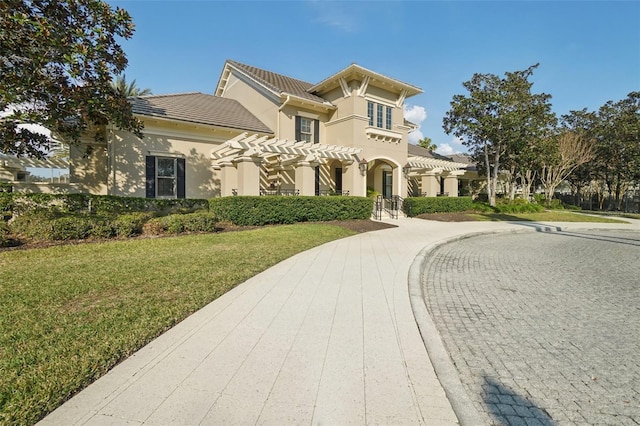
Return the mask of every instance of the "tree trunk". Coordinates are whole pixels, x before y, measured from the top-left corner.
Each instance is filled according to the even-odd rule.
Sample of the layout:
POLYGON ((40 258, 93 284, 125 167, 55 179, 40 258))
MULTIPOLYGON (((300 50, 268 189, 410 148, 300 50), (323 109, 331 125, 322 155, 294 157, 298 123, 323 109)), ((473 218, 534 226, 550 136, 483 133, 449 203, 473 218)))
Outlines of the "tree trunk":
POLYGON ((490 168, 489 155, 487 145, 485 141, 484 148, 484 152, 485 162, 487 181, 487 189, 488 199, 490 206, 495 207, 496 204, 495 199, 495 181, 492 182, 492 176, 490 168))
POLYGON ((499 167, 499 162, 500 156, 499 152, 496 152, 494 160, 494 164, 492 176, 492 197, 490 200, 490 205, 494 207, 496 206, 496 198, 497 186, 499 167))

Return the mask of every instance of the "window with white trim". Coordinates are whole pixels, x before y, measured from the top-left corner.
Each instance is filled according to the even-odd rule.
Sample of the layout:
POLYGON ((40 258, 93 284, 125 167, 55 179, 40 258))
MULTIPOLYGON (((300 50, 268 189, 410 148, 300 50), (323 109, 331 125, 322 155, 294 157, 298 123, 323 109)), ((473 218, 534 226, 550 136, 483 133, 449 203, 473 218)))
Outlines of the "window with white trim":
POLYGON ((312 142, 314 138, 313 137, 313 120, 305 117, 301 117, 300 122, 300 140, 307 142, 312 142))
POLYGON ((367 101, 367 115, 369 122, 369 126, 374 126, 380 128, 384 128, 390 130, 392 129, 392 107, 370 101, 367 101))

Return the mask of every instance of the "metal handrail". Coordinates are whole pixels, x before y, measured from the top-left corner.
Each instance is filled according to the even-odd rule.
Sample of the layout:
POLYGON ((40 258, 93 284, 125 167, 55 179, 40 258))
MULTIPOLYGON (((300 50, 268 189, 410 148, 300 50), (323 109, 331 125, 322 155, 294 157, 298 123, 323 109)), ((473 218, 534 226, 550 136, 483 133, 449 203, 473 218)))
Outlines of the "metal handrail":
POLYGON ((382 195, 377 195, 374 201, 374 209, 373 213, 375 221, 376 220, 381 220, 382 218, 383 202, 382 195))
POLYGON ((288 190, 276 189, 278 190, 269 190, 261 189, 259 192, 260 196, 297 196, 299 195, 299 191, 298 189, 288 190))
POLYGON ((323 196, 349 196, 349 191, 347 190, 333 191, 335 190, 320 190, 318 194, 316 195, 323 196))

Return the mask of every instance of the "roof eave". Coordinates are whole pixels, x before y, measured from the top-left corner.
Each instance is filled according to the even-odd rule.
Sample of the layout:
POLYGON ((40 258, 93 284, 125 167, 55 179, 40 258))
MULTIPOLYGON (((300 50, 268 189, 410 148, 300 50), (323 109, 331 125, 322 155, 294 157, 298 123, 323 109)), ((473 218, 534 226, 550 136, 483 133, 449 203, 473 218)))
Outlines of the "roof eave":
POLYGON ((232 130, 243 132, 250 132, 262 135, 273 135, 274 133, 269 128, 269 132, 265 132, 264 130, 258 130, 254 128, 236 127, 225 126, 221 125, 217 125, 194 120, 172 118, 155 115, 143 114, 137 113, 132 114, 138 118, 146 119, 151 120, 156 120, 169 123, 173 123, 192 124, 204 126, 211 128, 225 130, 225 131, 232 130))
POLYGON ((338 82, 340 78, 347 78, 355 75, 360 76, 368 76, 373 79, 398 88, 399 91, 406 90, 406 97, 413 96, 424 92, 421 88, 375 72, 356 64, 352 64, 308 89, 308 93, 322 93, 324 90, 331 89, 340 84, 338 82))

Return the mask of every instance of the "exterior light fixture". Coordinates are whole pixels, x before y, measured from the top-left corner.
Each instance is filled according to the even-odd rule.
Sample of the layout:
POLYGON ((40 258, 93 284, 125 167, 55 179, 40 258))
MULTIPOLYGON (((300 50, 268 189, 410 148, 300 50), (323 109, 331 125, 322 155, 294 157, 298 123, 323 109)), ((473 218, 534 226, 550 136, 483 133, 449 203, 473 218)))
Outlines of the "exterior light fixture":
POLYGON ((359 161, 359 169, 362 175, 364 176, 366 173, 368 165, 368 163, 364 158, 359 161))
POLYGON ((405 177, 408 177, 409 171, 410 173, 411 167, 409 165, 405 165, 402 169, 402 171, 405 177))

